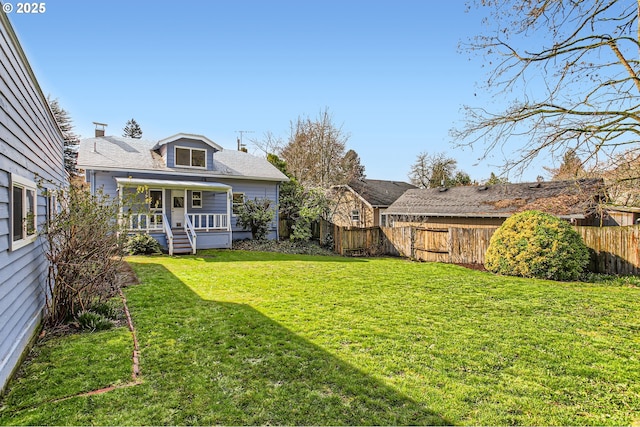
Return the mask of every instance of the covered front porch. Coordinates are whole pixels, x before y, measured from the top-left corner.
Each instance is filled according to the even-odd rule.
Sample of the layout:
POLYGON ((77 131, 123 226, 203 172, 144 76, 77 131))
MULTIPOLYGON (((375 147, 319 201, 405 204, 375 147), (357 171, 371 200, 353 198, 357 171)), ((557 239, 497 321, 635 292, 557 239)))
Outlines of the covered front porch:
POLYGON ((121 217, 126 220, 129 233, 149 233, 167 249, 170 255, 177 253, 196 253, 196 249, 223 248, 231 247, 232 235, 231 223, 232 201, 231 186, 219 183, 194 181, 130 178, 115 178, 121 203, 121 217), (128 203, 129 197, 133 198, 133 203, 128 203))

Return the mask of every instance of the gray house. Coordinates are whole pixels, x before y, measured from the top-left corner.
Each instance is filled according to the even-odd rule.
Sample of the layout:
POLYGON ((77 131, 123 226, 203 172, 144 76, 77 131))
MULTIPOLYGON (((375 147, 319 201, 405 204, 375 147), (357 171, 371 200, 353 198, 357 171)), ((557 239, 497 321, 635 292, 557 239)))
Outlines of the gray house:
MULTIPOLYGON (((233 240, 251 237, 250 232, 244 230, 237 224, 236 211, 238 206, 248 199, 270 199, 275 210, 279 195, 279 184, 289 179, 266 160, 244 152, 225 149, 205 136, 182 133, 157 141, 111 136, 104 136, 104 131, 97 128, 95 137, 81 141, 78 154, 78 168, 85 171, 86 179, 93 193, 100 190, 113 197, 119 197, 126 201, 139 197, 143 202, 135 204, 128 203, 128 228, 131 233, 149 233, 170 253, 195 253, 197 249, 220 248, 230 248, 233 240)), ((278 239, 278 217, 272 222, 268 237, 272 239, 278 239)))
POLYGON ((498 227, 509 217, 515 213, 533 209, 545 212, 567 220, 576 225, 599 225, 600 219, 598 208, 605 197, 605 188, 603 179, 578 179, 577 180, 472 186, 408 190, 386 210, 387 223, 392 226, 416 226, 427 227, 431 229, 455 227, 498 227))
POLYGON ((43 309, 45 304, 46 282, 48 269, 43 247, 44 240, 39 236, 53 207, 53 189, 61 187, 67 181, 63 161, 63 138, 32 70, 6 15, 0 12, 0 62, 2 70, 0 74, 0 109, 2 116, 0 127, 0 391, 4 388, 41 323, 43 309))

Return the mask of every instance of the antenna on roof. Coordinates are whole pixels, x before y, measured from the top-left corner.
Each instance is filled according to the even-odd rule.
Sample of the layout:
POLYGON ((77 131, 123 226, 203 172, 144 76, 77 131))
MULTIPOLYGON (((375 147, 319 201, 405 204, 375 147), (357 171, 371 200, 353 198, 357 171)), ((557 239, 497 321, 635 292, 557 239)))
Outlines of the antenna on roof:
POLYGON ((243 134, 246 133, 254 133, 254 131, 240 130, 235 132, 239 133, 239 138, 237 138, 237 142, 238 150, 239 151, 247 152, 246 146, 244 144, 242 138, 243 140, 243 134))

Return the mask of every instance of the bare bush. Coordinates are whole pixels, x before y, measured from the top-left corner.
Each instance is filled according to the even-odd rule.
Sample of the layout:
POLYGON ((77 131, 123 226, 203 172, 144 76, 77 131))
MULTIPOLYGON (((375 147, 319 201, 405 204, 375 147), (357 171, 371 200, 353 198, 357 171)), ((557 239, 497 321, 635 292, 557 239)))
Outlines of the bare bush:
POLYGON ((58 207, 47 223, 45 237, 47 241, 46 256, 49 262, 46 322, 47 326, 57 326, 73 318, 96 303, 101 302, 113 295, 117 290, 116 276, 122 257, 122 239, 127 236, 122 233, 118 222, 119 202, 101 192, 94 195, 74 185, 55 191, 58 207))

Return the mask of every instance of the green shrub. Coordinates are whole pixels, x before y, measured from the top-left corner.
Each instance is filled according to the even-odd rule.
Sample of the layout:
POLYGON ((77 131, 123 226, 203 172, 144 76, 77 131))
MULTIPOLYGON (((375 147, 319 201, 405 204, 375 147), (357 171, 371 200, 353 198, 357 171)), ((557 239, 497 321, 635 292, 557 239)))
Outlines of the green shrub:
POLYGON ((77 319, 78 327, 83 330, 91 331, 95 331, 111 329, 114 325, 112 321, 108 319, 104 316, 98 313, 91 311, 83 311, 78 314, 77 319))
POLYGON ((144 255, 152 254, 161 253, 161 247, 158 241, 148 234, 135 234, 137 235, 130 236, 124 246, 125 252, 131 255, 146 254, 144 255))
POLYGON ((271 204, 271 200, 265 198, 265 199, 246 200, 242 205, 238 206, 237 217, 238 224, 246 230, 251 230, 253 240, 262 240, 266 239, 269 230, 269 226, 275 215, 275 211, 270 208, 271 204))
POLYGON ((96 313, 108 319, 114 320, 118 320, 121 316, 122 312, 122 303, 117 300, 109 300, 111 301, 99 302, 92 305, 90 309, 91 312, 96 313))
POLYGON ((485 269, 499 274, 557 280, 577 280, 583 272, 589 261, 589 253, 580 236, 568 223, 554 216, 537 211, 526 211, 509 217, 492 237, 486 255, 485 269))

